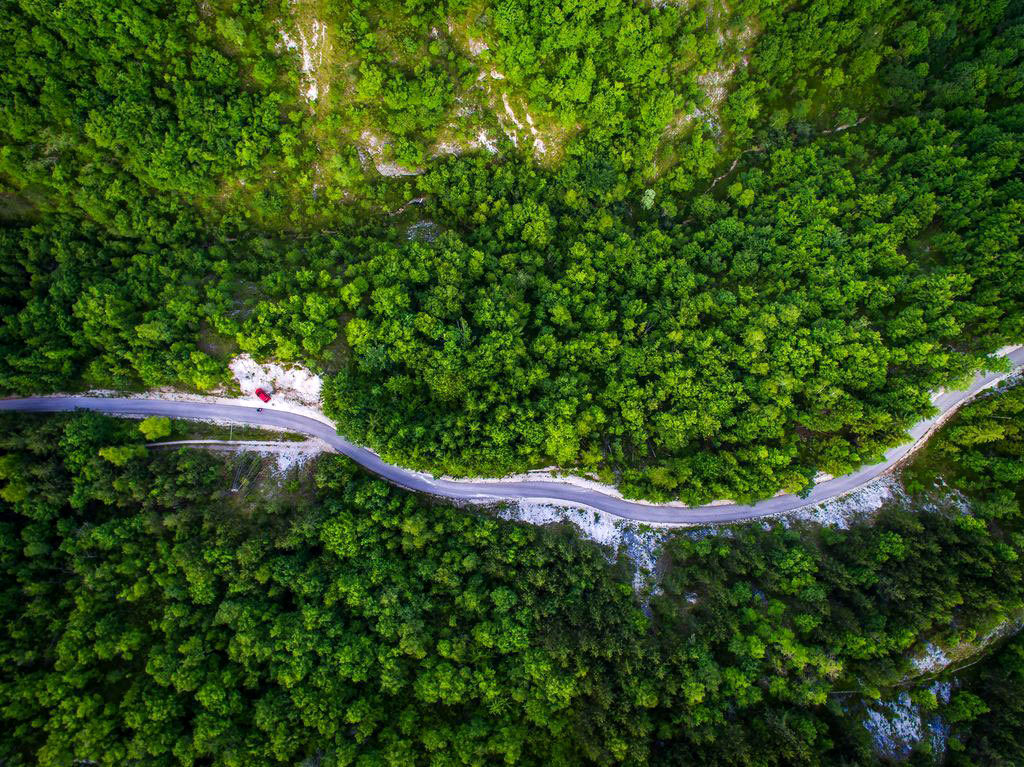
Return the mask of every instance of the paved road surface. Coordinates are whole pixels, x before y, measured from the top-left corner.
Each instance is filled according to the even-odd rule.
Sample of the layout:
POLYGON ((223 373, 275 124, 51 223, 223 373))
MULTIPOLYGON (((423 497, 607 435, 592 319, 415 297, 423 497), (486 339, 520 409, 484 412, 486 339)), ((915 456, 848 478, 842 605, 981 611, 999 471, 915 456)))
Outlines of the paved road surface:
MULTIPOLYGON (((739 521, 790 511, 844 494, 874 479, 905 457, 942 417, 949 414, 979 391, 1000 379, 1004 374, 979 374, 965 391, 945 392, 934 400, 940 415, 918 423, 910 431, 912 441, 888 451, 884 462, 861 469, 854 473, 819 483, 805 500, 794 495, 777 496, 752 505, 736 504, 690 507, 673 504, 652 504, 622 499, 593 489, 556 481, 521 481, 469 482, 435 479, 428 475, 386 463, 373 453, 342 438, 328 425, 312 418, 267 408, 261 413, 256 413, 256 406, 228 405, 204 402, 74 396, 55 396, 0 400, 0 409, 30 412, 63 412, 81 408, 116 415, 159 415, 197 420, 216 420, 256 426, 273 426, 319 438, 372 472, 400 487, 447 498, 479 502, 521 499, 561 501, 595 508, 627 519, 658 523, 717 523, 739 521)), ((1024 364, 1024 348, 1016 348, 1007 355, 1016 368, 1024 364)))

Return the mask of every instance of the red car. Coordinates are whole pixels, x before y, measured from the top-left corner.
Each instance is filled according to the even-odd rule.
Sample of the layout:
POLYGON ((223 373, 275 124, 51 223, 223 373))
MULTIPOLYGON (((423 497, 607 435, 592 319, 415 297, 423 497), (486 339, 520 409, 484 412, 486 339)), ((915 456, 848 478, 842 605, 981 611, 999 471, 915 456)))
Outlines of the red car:
POLYGON ((271 397, 261 388, 257 388, 254 393, 262 402, 266 403, 270 401, 271 397))

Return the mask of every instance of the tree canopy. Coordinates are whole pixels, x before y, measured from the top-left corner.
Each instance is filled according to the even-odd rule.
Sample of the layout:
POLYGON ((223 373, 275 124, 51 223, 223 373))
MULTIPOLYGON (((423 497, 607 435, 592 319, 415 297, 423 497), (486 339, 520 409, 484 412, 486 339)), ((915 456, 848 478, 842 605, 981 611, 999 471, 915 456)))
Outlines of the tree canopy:
MULTIPOLYGON (((975 638, 1024 610, 1021 429, 1022 388, 971 404, 916 461, 912 472, 933 478, 910 503, 892 503, 871 522, 842 530, 778 524, 676 534, 665 545, 660 594, 635 595, 625 559, 611 566, 600 549, 563 530, 524 526, 417 498, 364 475, 345 459, 326 455, 295 495, 268 481, 241 495, 230 490, 235 467, 225 457, 194 450, 144 450, 138 424, 94 415, 4 417, 0 444, 0 653, 6 673, 0 681, 0 756, 6 764, 64 765, 75 760, 191 764, 454 764, 874 764, 860 725, 843 712, 838 694, 856 690, 870 698, 914 675, 911 658, 927 641, 949 646, 975 638), (970 502, 970 513, 929 500, 938 461, 946 483, 970 502)), ((969 749, 1011 756, 1017 740, 1005 734, 969 749)), ((965 744, 970 726, 982 733, 981 706, 971 706, 958 721, 965 744)), ((986 695, 1007 696, 1012 677, 986 695)))

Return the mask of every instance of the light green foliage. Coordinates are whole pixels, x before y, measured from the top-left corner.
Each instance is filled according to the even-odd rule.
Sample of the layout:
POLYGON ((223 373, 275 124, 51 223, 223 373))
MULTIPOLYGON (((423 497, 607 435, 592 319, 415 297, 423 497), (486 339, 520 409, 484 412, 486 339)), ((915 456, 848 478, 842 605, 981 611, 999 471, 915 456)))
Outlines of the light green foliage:
POLYGON ((147 441, 153 441, 170 435, 172 430, 170 418, 162 416, 153 416, 143 419, 139 424, 139 429, 147 441))
POLYGON ((99 455, 116 466, 123 466, 130 461, 142 457, 146 455, 146 448, 141 445, 126 445, 124 446, 111 446, 100 448, 99 455))

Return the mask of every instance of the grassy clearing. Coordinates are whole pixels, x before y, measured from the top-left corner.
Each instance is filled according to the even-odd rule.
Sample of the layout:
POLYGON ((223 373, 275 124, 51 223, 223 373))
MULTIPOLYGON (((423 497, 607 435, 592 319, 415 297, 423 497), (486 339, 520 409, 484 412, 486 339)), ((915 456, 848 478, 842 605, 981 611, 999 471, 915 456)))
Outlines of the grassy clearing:
POLYGON ((18 221, 33 220, 37 219, 39 214, 38 210, 30 200, 16 192, 6 192, 0 191, 0 220, 18 221))

